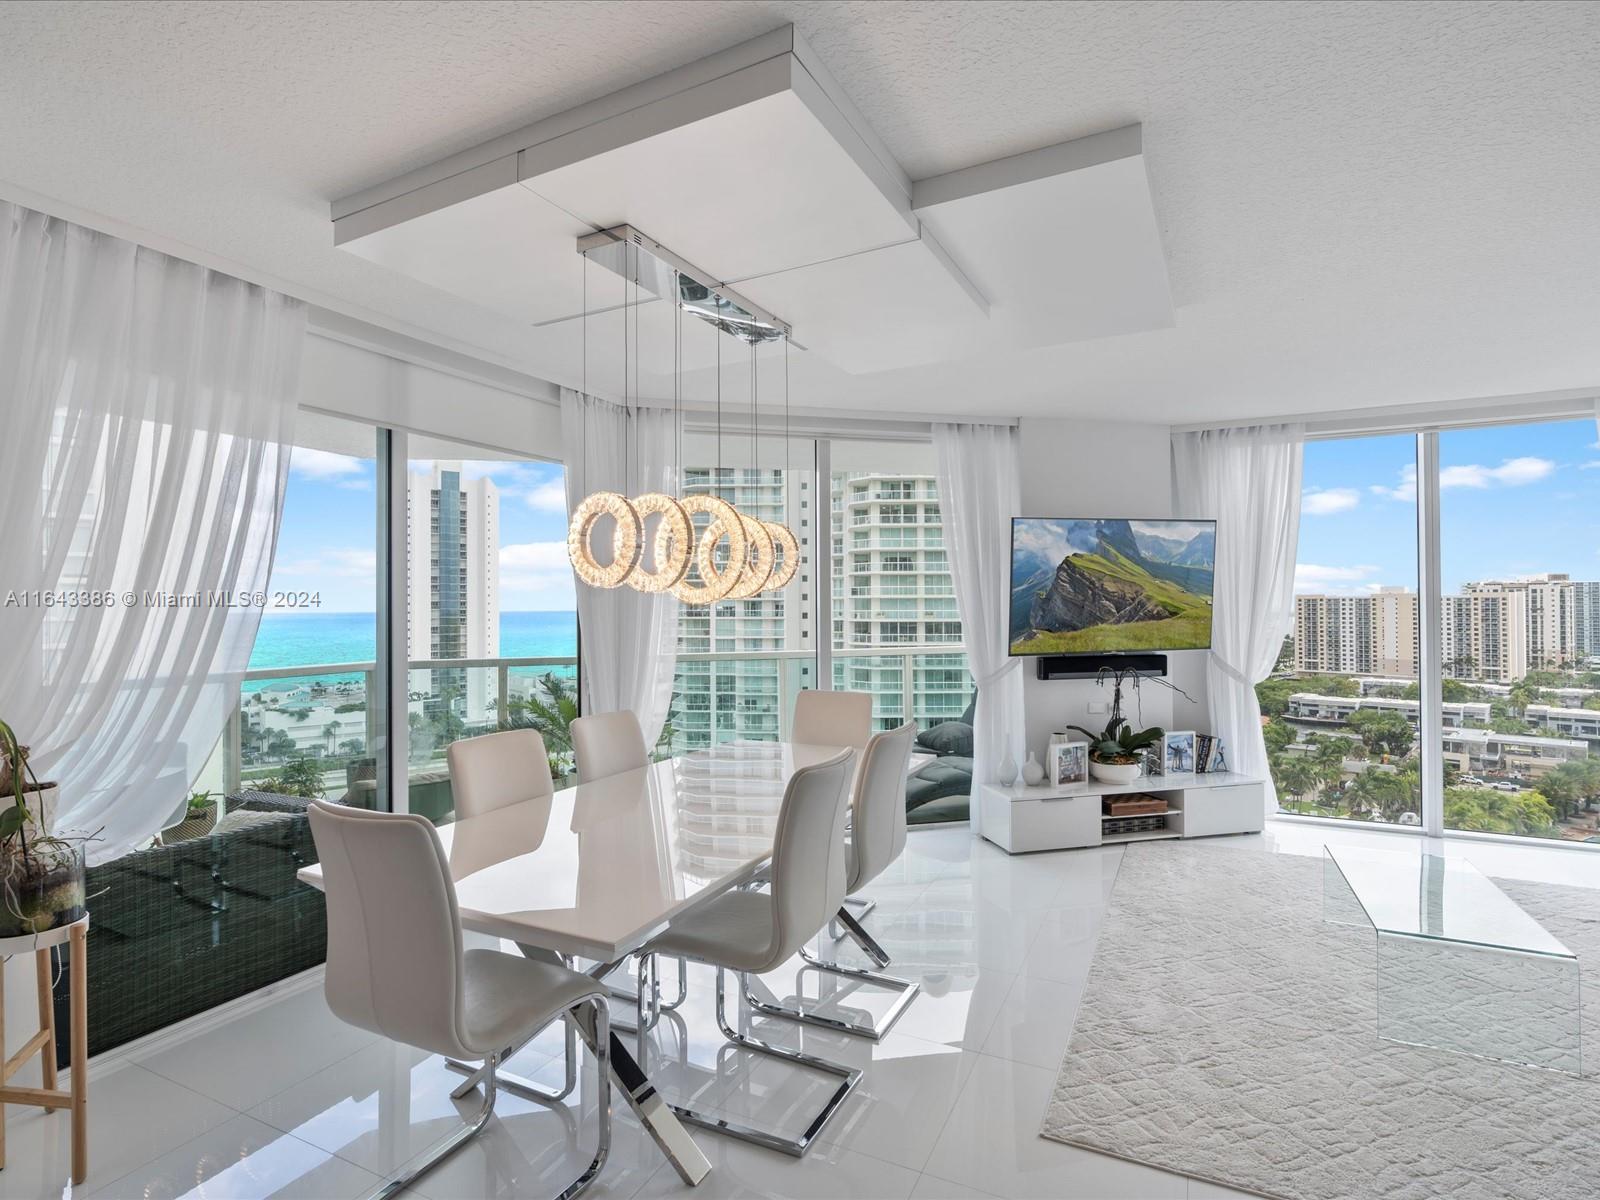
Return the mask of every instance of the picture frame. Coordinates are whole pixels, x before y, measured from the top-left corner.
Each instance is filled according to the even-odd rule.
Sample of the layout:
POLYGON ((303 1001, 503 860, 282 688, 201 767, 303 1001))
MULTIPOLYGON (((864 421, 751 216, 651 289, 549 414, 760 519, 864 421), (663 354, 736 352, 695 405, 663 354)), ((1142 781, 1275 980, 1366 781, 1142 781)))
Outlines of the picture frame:
POLYGON ((1054 741, 1048 746, 1046 762, 1046 782, 1054 788, 1086 786, 1089 778, 1088 743, 1083 741, 1054 741))
POLYGON ((1161 745, 1162 775, 1186 775, 1195 773, 1197 764, 1196 753, 1197 735, 1195 731, 1175 731, 1164 734, 1161 745))

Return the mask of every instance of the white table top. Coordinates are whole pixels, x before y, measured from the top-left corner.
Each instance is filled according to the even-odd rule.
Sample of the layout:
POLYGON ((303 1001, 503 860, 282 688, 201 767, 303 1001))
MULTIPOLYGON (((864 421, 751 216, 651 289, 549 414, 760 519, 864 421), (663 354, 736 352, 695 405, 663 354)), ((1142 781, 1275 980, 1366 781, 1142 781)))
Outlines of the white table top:
MULTIPOLYGON (((829 759, 842 748, 774 742, 731 743, 559 791, 549 798, 521 803, 438 828, 455 885, 462 922, 466 929, 600 961, 615 961, 636 949, 694 903, 746 882, 770 856, 777 815, 787 782, 796 769, 829 759)), ((298 871, 300 881, 321 888, 320 864, 298 871)))

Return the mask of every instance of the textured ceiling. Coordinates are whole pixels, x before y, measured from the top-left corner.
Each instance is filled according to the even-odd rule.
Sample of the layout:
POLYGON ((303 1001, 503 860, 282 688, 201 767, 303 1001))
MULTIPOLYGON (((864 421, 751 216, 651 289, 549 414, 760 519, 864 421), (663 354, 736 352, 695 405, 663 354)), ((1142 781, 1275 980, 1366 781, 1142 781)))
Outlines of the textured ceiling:
POLYGON ((1177 328, 937 367, 849 377, 814 363, 797 380, 814 406, 1194 420, 1595 386, 1600 375, 1600 4, 1232 4, 690 3, 569 4, 0 4, 0 194, 48 200, 204 253, 304 296, 508 365, 538 371, 518 325, 331 248, 330 200, 793 20, 912 178, 1140 121, 1178 309, 1177 328))

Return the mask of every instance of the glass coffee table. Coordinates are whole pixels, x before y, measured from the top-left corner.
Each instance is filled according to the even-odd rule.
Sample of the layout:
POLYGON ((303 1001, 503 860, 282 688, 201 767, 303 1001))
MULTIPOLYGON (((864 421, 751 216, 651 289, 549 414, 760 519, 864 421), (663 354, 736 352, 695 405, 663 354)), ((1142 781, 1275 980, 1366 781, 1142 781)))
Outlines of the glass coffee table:
POLYGON ((1385 1040, 1581 1074, 1581 984, 1578 957, 1467 861, 1425 853, 1325 846, 1322 911, 1326 921, 1372 928, 1376 937, 1377 1032, 1385 1040))

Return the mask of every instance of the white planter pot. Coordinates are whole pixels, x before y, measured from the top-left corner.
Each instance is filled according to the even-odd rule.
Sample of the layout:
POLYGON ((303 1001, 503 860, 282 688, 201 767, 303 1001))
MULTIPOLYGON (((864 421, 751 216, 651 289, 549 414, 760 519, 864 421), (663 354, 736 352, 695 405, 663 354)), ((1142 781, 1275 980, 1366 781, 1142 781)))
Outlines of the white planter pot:
POLYGON ((1125 784, 1133 782, 1139 778, 1141 773, 1141 764, 1136 762, 1127 764, 1104 763, 1091 759, 1090 771, 1094 778, 1107 784, 1125 784))

